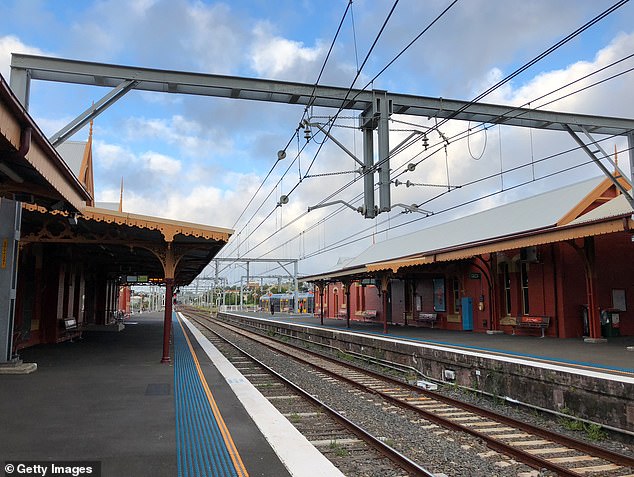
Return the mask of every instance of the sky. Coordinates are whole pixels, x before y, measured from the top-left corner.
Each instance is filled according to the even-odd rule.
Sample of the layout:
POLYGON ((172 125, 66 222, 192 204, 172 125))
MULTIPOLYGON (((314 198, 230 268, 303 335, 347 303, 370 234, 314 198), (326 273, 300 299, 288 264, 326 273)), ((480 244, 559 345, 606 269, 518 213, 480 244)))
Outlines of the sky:
MULTIPOLYGON (((131 91, 94 121, 93 144, 96 200, 118 202, 122 177, 125 183, 123 211, 235 229, 235 234, 220 255, 224 257, 298 259, 300 275, 334 270, 341 259, 354 257, 376 242, 601 174, 581 151, 559 154, 576 146, 569 135, 533 129, 492 126, 484 130, 477 124, 451 120, 438 129, 448 138, 472 128, 467 138, 451 140, 445 149, 438 131, 430 134, 428 154, 419 140, 390 160, 392 179, 421 185, 392 187, 392 203, 417 204, 434 215, 404 212, 399 206, 370 220, 349 208, 335 205, 306 212, 310 206, 339 199, 357 208, 362 187, 356 163, 330 140, 315 132, 307 144, 303 130, 295 131, 303 117, 322 123, 337 110, 315 108, 306 112, 303 106, 193 96, 131 91), (287 158, 278 162, 276 152, 286 148, 287 158), (409 162, 417 162, 415 171, 403 172, 409 162), (278 207, 281 195, 288 195, 288 203, 278 207)), ((617 0, 459 0, 383 73, 375 77, 401 50, 451 4, 451 0, 400 0, 378 36, 395 0, 354 0, 343 19, 349 1, 233 0, 229 2, 181 0, 0 0, 0 74, 9 79, 12 52, 150 68, 316 83, 340 22, 341 27, 318 84, 346 87, 367 88, 428 97, 471 100, 614 4, 617 0)), ((634 4, 628 3, 485 97, 483 102, 595 115, 632 118, 634 100, 631 58, 541 99, 545 95, 634 53, 634 4), (614 75, 611 79, 578 92, 582 88, 614 75)), ((33 81, 29 111, 46 135, 52 135, 108 92, 105 88, 33 81)), ((330 133, 360 158, 363 144, 355 113, 342 111, 330 133)), ((412 131, 426 131, 437 120, 394 114, 390 119, 390 145, 396 145, 412 131)), ((275 263, 251 263, 249 275, 278 275, 286 273, 275 263)), ((247 273, 242 264, 225 265, 221 275, 236 284, 247 273)), ((624 138, 605 138, 605 150, 627 149, 624 138)), ((75 134, 70 140, 86 141, 88 127, 75 134)), ((626 151, 621 153, 619 165, 629 174, 626 151)))

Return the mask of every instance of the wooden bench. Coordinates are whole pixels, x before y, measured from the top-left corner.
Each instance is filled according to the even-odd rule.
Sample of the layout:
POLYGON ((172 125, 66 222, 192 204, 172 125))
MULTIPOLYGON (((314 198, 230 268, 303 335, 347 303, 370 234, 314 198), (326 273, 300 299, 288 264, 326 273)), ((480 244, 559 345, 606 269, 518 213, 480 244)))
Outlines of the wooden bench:
POLYGON ((437 320, 437 313, 418 313, 414 315, 414 321, 417 322, 428 323, 430 324, 432 328, 437 320))
POLYGON ((544 316, 521 316, 516 318, 516 323, 513 327, 513 336, 515 333, 515 328, 519 327, 522 328, 541 328, 541 338, 545 337, 545 329, 548 328, 550 321, 550 317, 544 316))
POLYGON ((77 321, 74 317, 70 317, 62 320, 63 322, 64 330, 67 332, 75 331, 78 330, 77 321))
POLYGON ((372 321, 376 320, 377 316, 377 310, 365 310, 361 312, 361 315, 364 321, 372 321))
POLYGON ((72 317, 68 317, 61 320, 64 331, 66 336, 61 340, 70 338, 71 343, 72 339, 78 335, 81 340, 81 330, 78 325, 76 318, 72 317))
POLYGON ((346 310, 339 310, 337 313, 337 318, 342 319, 346 319, 347 315, 346 310))

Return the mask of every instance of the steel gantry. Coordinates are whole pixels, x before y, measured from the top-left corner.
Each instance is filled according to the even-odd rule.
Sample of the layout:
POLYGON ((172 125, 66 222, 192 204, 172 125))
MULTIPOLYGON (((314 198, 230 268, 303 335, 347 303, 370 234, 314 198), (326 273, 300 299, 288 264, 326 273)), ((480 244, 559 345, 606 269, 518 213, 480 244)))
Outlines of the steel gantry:
MULTIPOLYGON (((623 136, 627 138, 631 173, 634 178, 634 120, 630 119, 567 113, 476 102, 402 94, 379 90, 365 90, 272 80, 132 67, 13 53, 11 65, 11 87, 22 103, 28 108, 31 80, 40 80, 108 87, 112 90, 50 139, 59 144, 82 127, 132 89, 169 93, 176 93, 321 107, 334 109, 359 111, 359 127, 363 132, 363 160, 354 159, 361 165, 359 172, 364 176, 364 205, 358 210, 367 218, 374 218, 377 214, 391 210, 390 192, 391 188, 390 171, 389 118, 393 113, 431 118, 450 119, 567 132, 621 190, 619 183, 600 162, 609 158, 592 135, 623 136), (374 193, 375 173, 379 180, 379 205, 375 206, 374 193), (376 161, 373 140, 373 130, 377 130, 378 150, 376 161), (587 141, 578 135, 583 133, 587 141)), ((624 193, 634 210, 634 200, 631 193, 624 193)), ((620 169, 612 162, 617 173, 626 178, 620 169)), ((625 180, 631 186, 631 178, 625 180)))
MULTIPOLYGON (((281 258, 274 258, 270 259, 262 258, 258 258, 254 259, 250 258, 236 258, 224 257, 222 258, 214 258, 215 266, 215 276, 217 281, 219 277, 219 262, 245 263, 246 267, 246 283, 248 284, 251 277, 255 278, 260 276, 250 276, 250 263, 254 262, 259 263, 276 263, 286 272, 289 277, 293 278, 294 292, 294 312, 297 312, 298 302, 298 265, 299 259, 281 258), (293 264, 293 272, 291 273, 286 267, 291 264, 293 264)), ((243 307, 243 281, 241 276, 240 302, 240 306, 243 307)))

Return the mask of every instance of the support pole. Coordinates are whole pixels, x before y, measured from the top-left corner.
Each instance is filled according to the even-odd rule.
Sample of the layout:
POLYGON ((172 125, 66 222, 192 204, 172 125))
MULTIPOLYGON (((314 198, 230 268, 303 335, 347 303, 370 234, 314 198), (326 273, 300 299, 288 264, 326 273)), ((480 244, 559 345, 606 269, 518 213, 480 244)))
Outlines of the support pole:
POLYGON ((30 70, 12 67, 10 75, 10 86, 17 98, 27 111, 29 110, 30 91, 31 75, 30 70))
POLYGON ((0 364, 13 361, 13 335, 16 293, 18 266, 18 247, 20 235, 21 214, 22 210, 21 203, 0 197, 0 364))
POLYGON ((385 275, 381 277, 382 308, 383 306, 383 331, 386 335, 388 332, 387 316, 388 308, 388 295, 387 297, 388 290, 389 278, 385 275))
POLYGON ((596 275, 595 266, 595 254, 594 237, 585 237, 583 251, 586 276, 586 284, 588 300, 588 315, 590 339, 595 340, 601 340, 601 329, 599 309, 596 300, 596 286, 595 279, 596 275))
POLYGON ((387 92, 378 93, 374 98, 376 110, 379 114, 378 125, 378 145, 379 153, 378 157, 379 169, 379 202, 380 212, 389 212, 391 209, 391 201, 390 162, 389 157, 390 153, 389 142, 389 127, 390 105, 387 96, 387 92))
POLYGON ((293 261, 294 267, 294 277, 293 275, 294 281, 294 313, 298 313, 298 302, 299 298, 298 285, 298 261, 293 261))
POLYGON ((324 301, 323 303, 324 297, 324 282, 320 282, 319 284, 320 296, 320 323, 323 327, 324 321, 324 301))
POLYGON ((164 322, 163 345, 163 353, 161 363, 170 363, 170 340, 172 324, 173 297, 175 278, 174 280, 177 262, 172 242, 166 242, 165 255, 163 264, 165 280, 165 305, 164 322))
POLYGON ((364 208, 365 218, 373 218, 376 216, 375 209, 374 186, 374 177, 375 173, 374 168, 373 130, 371 127, 365 127, 363 130, 363 150, 364 166, 363 170, 364 174, 363 180, 364 184, 364 208))
POLYGON ((345 282, 344 284, 345 288, 346 302, 346 326, 349 330, 350 326, 350 289, 351 283, 349 282, 345 282))
MULTIPOLYGON (((632 183, 634 183, 634 132, 630 132, 627 136, 628 151, 630 167, 630 178, 632 183)), ((634 190, 632 190, 630 194, 634 194, 634 190)))

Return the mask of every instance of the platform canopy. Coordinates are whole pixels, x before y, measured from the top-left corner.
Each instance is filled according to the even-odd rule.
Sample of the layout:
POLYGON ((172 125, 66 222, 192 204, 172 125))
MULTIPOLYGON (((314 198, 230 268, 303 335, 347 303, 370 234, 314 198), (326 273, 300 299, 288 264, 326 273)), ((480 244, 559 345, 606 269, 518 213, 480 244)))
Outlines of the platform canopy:
POLYGON ((154 283, 161 283, 167 278, 173 278, 176 286, 189 284, 213 258, 229 239, 233 231, 228 229, 92 207, 86 207, 83 213, 76 215, 60 212, 51 212, 41 207, 26 205, 23 214, 23 225, 21 242, 64 244, 64 250, 74 262, 84 262, 107 273, 109 278, 119 278, 122 283, 137 280, 127 280, 127 277, 144 277, 155 279, 154 283))
POLYGON ((0 196, 24 202, 33 203, 55 209, 74 211, 80 211, 92 198, 87 190, 75 176, 10 89, 4 78, 0 74, 0 196))

